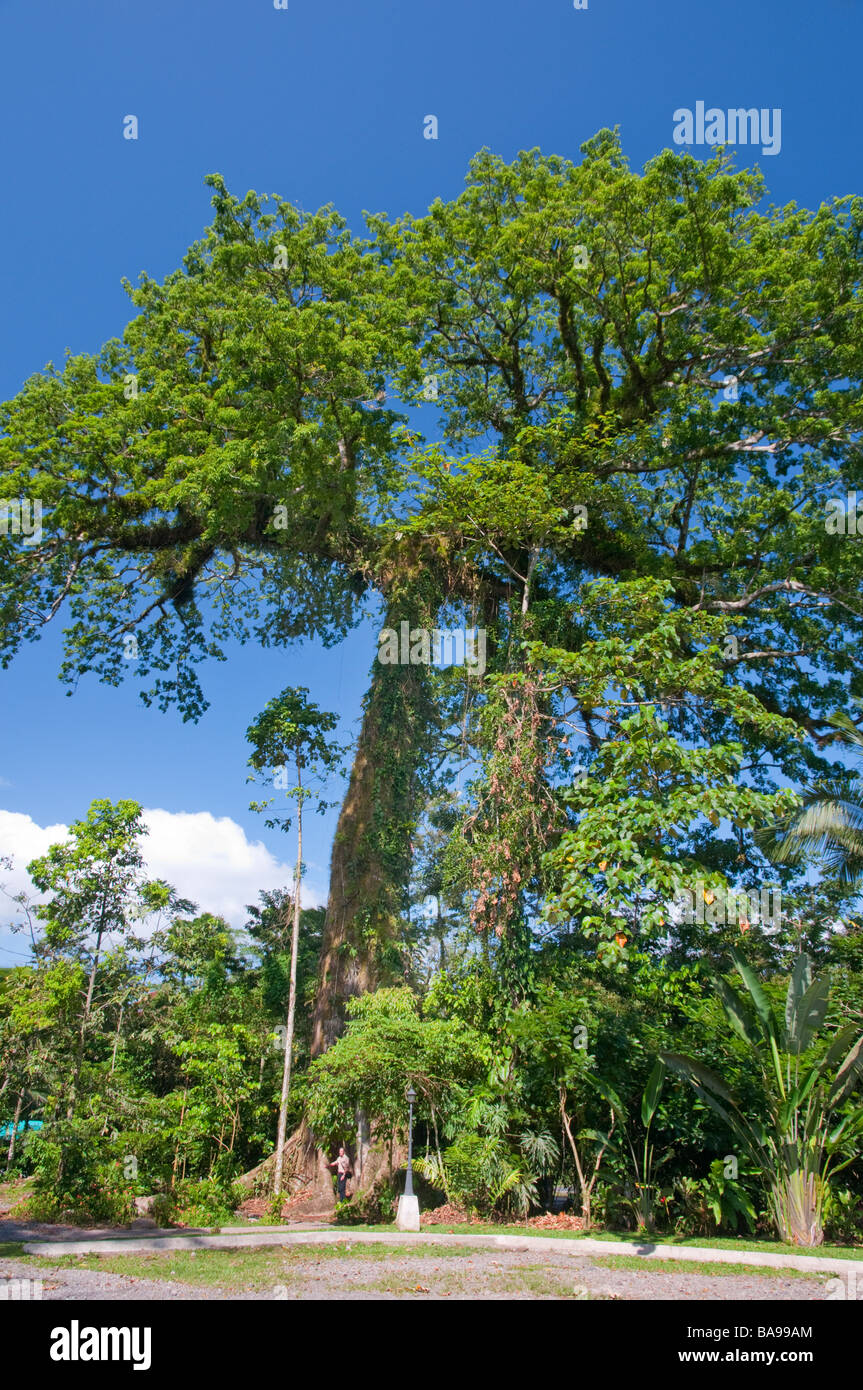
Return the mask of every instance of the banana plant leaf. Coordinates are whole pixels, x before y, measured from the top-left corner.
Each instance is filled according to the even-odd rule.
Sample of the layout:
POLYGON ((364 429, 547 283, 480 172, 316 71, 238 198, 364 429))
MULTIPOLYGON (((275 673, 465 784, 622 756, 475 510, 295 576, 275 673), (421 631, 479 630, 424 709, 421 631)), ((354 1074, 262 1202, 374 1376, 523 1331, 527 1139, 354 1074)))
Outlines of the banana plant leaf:
POLYGON ((850 1095, 858 1081, 863 1070, 863 1034, 852 1047, 839 1068, 833 1085, 829 1094, 829 1103, 833 1106, 839 1106, 850 1095))
POLYGON ((786 1003, 786 1027, 785 1046, 786 1050, 798 1055, 808 1049, 815 1034, 822 1025, 826 1016, 829 1000, 830 987, 828 978, 823 975, 810 984, 802 996, 794 1000, 789 1012, 789 1006, 792 1002, 791 994, 793 982, 789 986, 788 999, 786 1003))
POLYGON ((661 1057, 656 1063, 652 1071, 642 1098, 641 1109, 642 1122, 646 1128, 651 1122, 658 1106, 666 1074, 666 1067, 661 1057))
POLYGON ((753 1046, 758 1046, 762 1040, 757 1017, 739 993, 721 977, 717 975, 714 978, 714 984, 729 1023, 742 1039, 753 1046))
POLYGON ((748 991, 763 1028, 766 1039, 776 1044, 778 1038, 778 1031, 773 1011, 752 968, 736 948, 732 948, 730 953, 735 966, 748 991))

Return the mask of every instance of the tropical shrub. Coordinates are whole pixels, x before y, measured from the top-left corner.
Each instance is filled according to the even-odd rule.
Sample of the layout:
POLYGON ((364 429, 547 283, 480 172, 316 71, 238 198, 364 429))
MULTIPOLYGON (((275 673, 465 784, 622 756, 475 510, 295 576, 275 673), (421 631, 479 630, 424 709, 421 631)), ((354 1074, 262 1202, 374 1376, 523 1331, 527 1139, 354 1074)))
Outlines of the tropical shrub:
POLYGON ((756 1231, 757 1215, 752 1199, 740 1181, 726 1174, 726 1163, 721 1158, 713 1161, 707 1176, 700 1178, 682 1176, 673 1184, 673 1203, 681 1209, 675 1220, 675 1231, 680 1235, 710 1235, 722 1230, 736 1232, 744 1221, 750 1232, 756 1231))
POLYGON ((239 1185, 210 1178, 196 1181, 186 1180, 177 1184, 171 1195, 173 1199, 171 1219, 172 1223, 188 1226, 216 1226, 230 1222, 246 1194, 239 1185))
POLYGON ((783 1025, 779 1021, 751 966, 737 950, 731 950, 733 961, 747 991, 746 999, 719 975, 714 983, 729 1024, 748 1045, 763 1084, 764 1102, 760 1115, 745 1115, 723 1078, 697 1060, 669 1052, 661 1055, 666 1064, 691 1082, 700 1099, 723 1118, 769 1186, 772 1217, 781 1240, 812 1247, 823 1242, 823 1206, 830 1176, 853 1163, 857 1157, 851 1141, 863 1131, 863 1107, 851 1098, 863 1068, 863 1036, 853 1024, 840 1029, 820 1057, 812 1057, 816 1036, 825 1019, 830 998, 827 976, 813 978, 811 961, 805 952, 798 957, 788 985, 783 1025))
POLYGON ((335 1224, 344 1226, 374 1224, 388 1224, 395 1220, 399 1194, 396 1183, 388 1175, 384 1180, 375 1182, 371 1188, 355 1195, 352 1199, 337 1202, 335 1208, 335 1224))
POLYGON ((525 1217, 538 1202, 537 1175, 532 1171, 524 1143, 515 1151, 503 1135, 483 1135, 462 1131, 440 1157, 434 1152, 414 1162, 423 1177, 446 1192, 448 1201, 480 1215, 509 1214, 525 1217))
POLYGON ((133 1189, 119 1162, 108 1158, 93 1144, 90 1134, 69 1128, 60 1138, 43 1130, 32 1136, 27 1149, 35 1170, 33 1192, 26 1200, 20 1213, 35 1221, 81 1224, 126 1224, 136 1216, 133 1189))
POLYGON ((836 1243, 855 1244, 863 1243, 863 1198, 849 1189, 837 1189, 829 1185, 824 1195, 823 1221, 826 1238, 836 1243))

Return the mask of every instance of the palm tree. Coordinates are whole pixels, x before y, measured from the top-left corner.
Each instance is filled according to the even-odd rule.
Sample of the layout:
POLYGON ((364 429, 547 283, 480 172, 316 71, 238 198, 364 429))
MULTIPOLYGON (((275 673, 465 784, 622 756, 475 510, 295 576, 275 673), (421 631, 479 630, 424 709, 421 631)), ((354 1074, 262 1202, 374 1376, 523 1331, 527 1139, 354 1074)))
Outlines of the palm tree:
MULTIPOLYGON (((817 778, 803 793, 801 806, 787 818, 770 827, 760 838, 761 845, 774 861, 795 863, 808 854, 822 856, 828 869, 843 885, 863 889, 863 782, 857 772, 849 771, 817 778)), ((863 733, 846 713, 835 712, 828 721, 836 732, 828 736, 829 741, 839 743, 847 750, 863 758, 863 733)), ((863 713, 863 700, 854 700, 857 706, 863 713)))

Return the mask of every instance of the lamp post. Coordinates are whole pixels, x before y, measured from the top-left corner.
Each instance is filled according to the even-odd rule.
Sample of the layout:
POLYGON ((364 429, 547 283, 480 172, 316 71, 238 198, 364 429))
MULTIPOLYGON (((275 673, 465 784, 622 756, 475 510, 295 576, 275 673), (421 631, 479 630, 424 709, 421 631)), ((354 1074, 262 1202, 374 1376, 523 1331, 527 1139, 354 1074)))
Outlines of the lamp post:
POLYGON ((404 1093, 409 1105, 409 1140, 406 1179, 404 1193, 399 1197, 396 1221, 399 1230, 420 1232, 420 1217, 418 1200, 413 1191, 412 1148, 413 1105, 417 1098, 413 1088, 410 1084, 404 1093))
POLYGON ((407 1168, 405 1190, 405 1196, 414 1197, 412 1170, 412 1119, 413 1105, 416 1099, 416 1093, 410 1084, 406 1092, 406 1098, 409 1104, 409 1140, 407 1168))

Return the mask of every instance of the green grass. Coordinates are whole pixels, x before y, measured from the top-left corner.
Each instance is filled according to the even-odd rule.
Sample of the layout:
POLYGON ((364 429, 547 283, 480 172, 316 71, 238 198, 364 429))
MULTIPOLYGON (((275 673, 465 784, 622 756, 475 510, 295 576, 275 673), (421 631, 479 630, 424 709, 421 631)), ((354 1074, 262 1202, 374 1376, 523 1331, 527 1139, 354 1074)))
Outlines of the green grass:
POLYGON ((724 1237, 679 1237, 672 1234, 659 1234, 648 1241, 632 1233, 612 1233, 604 1232, 593 1237, 612 1242, 626 1242, 644 1244, 663 1244, 677 1248, 696 1247, 748 1252, 822 1256, 863 1260, 863 1245, 854 1247, 824 1244, 818 1247, 806 1248, 768 1239, 724 1237))
POLYGON ((442 1274, 436 1271, 423 1276, 427 1283, 418 1285, 403 1273, 397 1273, 375 1280, 351 1284, 351 1292, 390 1293, 399 1296, 413 1296, 420 1300, 428 1295, 477 1297, 478 1279, 485 1291, 491 1289, 496 1298, 519 1296, 587 1301, 605 1301, 612 1295, 590 1291, 583 1285, 574 1282, 571 1272, 560 1270, 551 1271, 541 1266, 526 1266, 518 1269, 484 1271, 480 1274, 450 1269, 442 1274))
POLYGON ((625 1255, 589 1256, 592 1265, 617 1270, 644 1270, 647 1266, 652 1273, 672 1274, 689 1273, 717 1276, 736 1275, 753 1275, 774 1278, 786 1278, 817 1279, 825 1281, 831 1277, 828 1273, 804 1271, 791 1268, 767 1267, 738 1264, 676 1259, 672 1261, 652 1260, 648 1262, 642 1257, 625 1255))
POLYGON ((135 1254, 91 1254, 80 1256, 25 1256, 26 1262, 40 1268, 79 1268, 152 1280, 169 1279, 192 1285, 232 1288, 262 1288, 289 1281, 293 1269, 297 1278, 303 1277, 310 1266, 360 1258, 371 1263, 382 1263, 390 1259, 466 1257, 488 1253, 483 1250, 467 1247, 444 1247, 419 1244, 408 1248, 381 1244, 352 1246, 347 1236, 345 1245, 319 1245, 271 1246, 223 1250, 205 1249, 194 1251, 183 1250, 135 1254))
MULTIPOLYGON (((545 1230, 519 1225, 484 1224, 460 1224, 423 1227, 423 1232, 429 1234, 436 1232, 473 1235, 494 1234, 525 1237, 535 1236, 566 1240, 581 1240, 586 1238, 612 1243, 633 1243, 643 1245, 665 1245, 677 1248, 695 1247, 752 1252, 819 1256, 863 1260, 863 1245, 847 1246, 825 1244, 812 1248, 805 1248, 765 1238, 705 1237, 680 1237, 670 1233, 658 1233, 648 1240, 631 1232, 545 1230)), ((392 1232, 398 1230, 395 1225, 358 1225, 349 1229, 359 1232, 367 1231, 392 1232)))
POLYGON ((32 1193, 34 1180, 32 1176, 23 1179, 17 1178, 0 1181, 0 1201, 4 1206, 10 1203, 16 1204, 32 1193))

